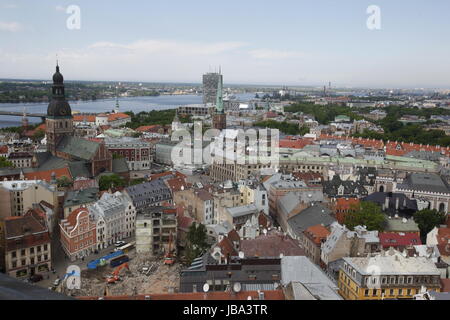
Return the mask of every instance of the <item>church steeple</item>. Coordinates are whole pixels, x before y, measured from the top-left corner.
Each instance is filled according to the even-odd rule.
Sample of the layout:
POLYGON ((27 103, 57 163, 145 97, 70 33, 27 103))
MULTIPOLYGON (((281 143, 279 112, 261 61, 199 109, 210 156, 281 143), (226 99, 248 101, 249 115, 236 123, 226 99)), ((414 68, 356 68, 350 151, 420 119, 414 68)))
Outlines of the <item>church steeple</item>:
POLYGON ((65 136, 73 136, 73 119, 70 104, 65 100, 64 84, 64 80, 63 76, 60 72, 59 66, 57 61, 56 67, 56 71, 53 75, 52 96, 51 100, 48 106, 46 120, 46 128, 47 150, 56 156, 56 150, 59 144, 65 136))
POLYGON ((63 76, 60 72, 59 66, 57 61, 56 71, 53 75, 52 96, 51 102, 49 104, 47 112, 47 117, 71 117, 71 109, 69 103, 65 99, 65 93, 64 80, 63 76))

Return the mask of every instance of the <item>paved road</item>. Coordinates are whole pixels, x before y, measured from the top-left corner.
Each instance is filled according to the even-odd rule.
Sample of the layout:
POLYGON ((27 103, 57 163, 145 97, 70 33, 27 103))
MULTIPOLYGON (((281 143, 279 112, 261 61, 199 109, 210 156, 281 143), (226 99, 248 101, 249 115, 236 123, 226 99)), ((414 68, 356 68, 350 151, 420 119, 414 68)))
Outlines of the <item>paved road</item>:
MULTIPOLYGON (((61 278, 66 273, 67 267, 71 265, 75 265, 79 266, 81 270, 87 270, 87 264, 89 261, 97 259, 106 255, 115 250, 114 244, 102 250, 97 254, 93 254, 85 258, 84 260, 80 259, 75 261, 71 261, 66 257, 64 252, 59 241, 59 233, 60 232, 56 231, 52 236, 52 262, 55 273, 50 273, 48 278, 36 283, 36 285, 47 288, 52 286, 54 281, 58 278, 61 278)), ((128 243, 135 240, 133 237, 122 239, 128 243)))

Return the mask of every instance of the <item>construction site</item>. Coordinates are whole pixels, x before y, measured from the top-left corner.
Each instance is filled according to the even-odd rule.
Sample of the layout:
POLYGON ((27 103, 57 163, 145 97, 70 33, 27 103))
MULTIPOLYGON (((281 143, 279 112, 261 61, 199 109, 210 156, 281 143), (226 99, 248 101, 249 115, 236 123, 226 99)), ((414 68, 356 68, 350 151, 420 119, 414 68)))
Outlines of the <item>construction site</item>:
POLYGON ((155 257, 150 254, 136 254, 135 249, 127 253, 128 261, 117 266, 113 267, 109 264, 98 266, 94 269, 81 270, 81 288, 69 290, 62 282, 58 290, 68 295, 75 296, 105 296, 146 294, 169 293, 178 292, 181 266, 178 262, 173 261, 169 263, 162 257, 155 257))

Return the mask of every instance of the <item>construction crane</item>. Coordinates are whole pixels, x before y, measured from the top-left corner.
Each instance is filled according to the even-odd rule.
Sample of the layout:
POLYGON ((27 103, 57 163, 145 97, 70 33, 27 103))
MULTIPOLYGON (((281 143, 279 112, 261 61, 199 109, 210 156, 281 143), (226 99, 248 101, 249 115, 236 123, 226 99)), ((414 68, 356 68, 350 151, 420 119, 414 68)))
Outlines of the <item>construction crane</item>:
POLYGON ((120 280, 120 275, 119 277, 120 271, 124 268, 125 268, 129 270, 129 266, 127 262, 125 262, 116 268, 111 275, 106 278, 106 282, 109 284, 115 283, 115 282, 120 280))
POLYGON ((174 264, 175 260, 175 258, 172 252, 172 244, 173 240, 172 233, 171 231, 169 237, 168 249, 167 253, 165 255, 164 260, 164 264, 169 266, 174 264))

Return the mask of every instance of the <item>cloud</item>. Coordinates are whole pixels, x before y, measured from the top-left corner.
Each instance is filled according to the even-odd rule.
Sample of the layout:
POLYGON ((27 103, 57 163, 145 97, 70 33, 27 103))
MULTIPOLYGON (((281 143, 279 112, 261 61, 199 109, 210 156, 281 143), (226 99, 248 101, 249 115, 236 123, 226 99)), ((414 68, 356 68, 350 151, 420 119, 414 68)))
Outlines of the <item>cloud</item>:
POLYGON ((107 49, 131 53, 138 54, 158 54, 181 55, 185 56, 190 55, 213 55, 231 51, 244 47, 247 43, 239 42, 226 42, 206 43, 184 42, 165 40, 140 40, 128 44, 124 44, 109 42, 97 42, 87 47, 90 49, 107 49))
POLYGON ((15 9, 19 7, 15 4, 5 4, 1 6, 5 9, 15 9))
POLYGON ((3 31, 14 32, 18 31, 22 29, 22 25, 20 23, 14 22, 4 22, 0 21, 0 31, 3 31))
POLYGON ((281 50, 263 49, 255 49, 257 50, 253 50, 249 51, 249 53, 253 58, 260 59, 279 59, 298 58, 302 57, 305 55, 303 53, 295 51, 285 51, 281 50))

